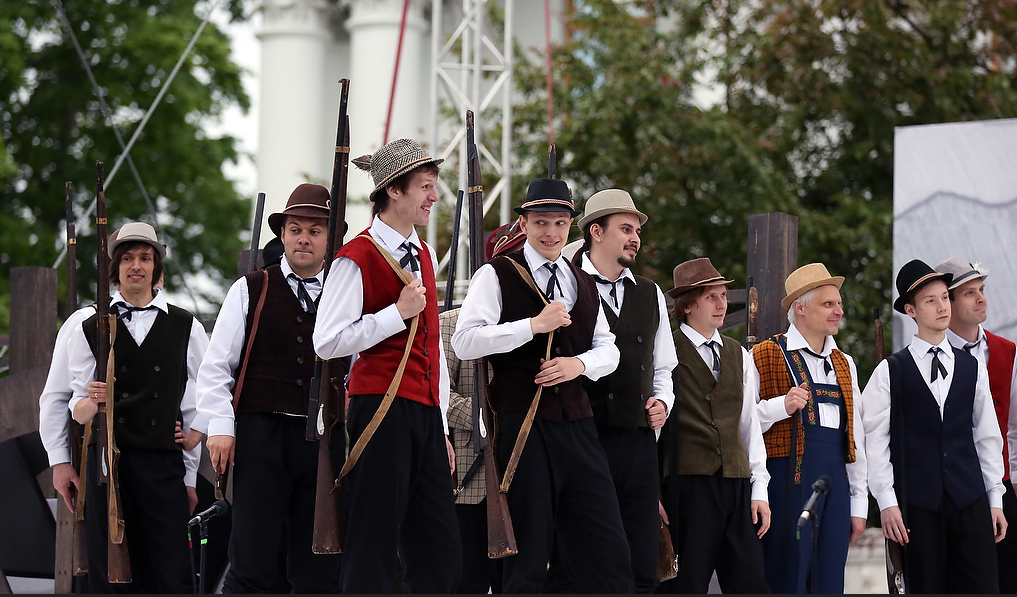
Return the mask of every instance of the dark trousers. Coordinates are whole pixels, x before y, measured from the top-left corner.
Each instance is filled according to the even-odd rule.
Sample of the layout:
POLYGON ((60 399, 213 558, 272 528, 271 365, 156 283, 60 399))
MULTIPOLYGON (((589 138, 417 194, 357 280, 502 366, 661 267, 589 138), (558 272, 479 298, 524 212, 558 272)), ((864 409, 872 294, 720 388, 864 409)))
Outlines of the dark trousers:
POLYGON ((108 554, 108 517, 107 486, 98 486, 96 446, 89 446, 86 498, 86 526, 89 593, 192 593, 192 588, 187 535, 187 521, 189 517, 189 505, 183 478, 185 473, 181 452, 177 450, 123 449, 119 461, 119 483, 122 509, 132 577, 132 583, 112 584, 107 582, 108 554))
POLYGON ((949 495, 944 492, 938 511, 932 511, 908 504, 907 509, 907 526, 909 530, 909 541, 905 549, 905 582, 908 593, 999 593, 993 526, 987 499, 984 495, 968 506, 958 509, 949 495))
MULTIPOLYGON (((622 429, 598 427, 598 436, 605 453, 618 501, 631 559, 635 593, 652 593, 658 584, 657 569, 659 529, 657 456, 656 437, 650 428, 622 429)), ((576 592, 578 588, 557 540, 556 541, 547 575, 544 591, 549 592, 576 592)))
POLYGON ((280 584, 279 574, 283 572, 294 593, 334 593, 338 591, 341 555, 315 554, 311 551, 317 470, 318 443, 304 440, 306 418, 272 413, 242 413, 237 416, 235 458, 233 470, 233 515, 229 553, 230 567, 223 584, 223 593, 269 593, 280 584), (285 543, 285 569, 279 567, 280 548, 285 543))
POLYGON ((485 594, 489 591, 495 594, 502 593, 501 580, 502 560, 488 558, 487 503, 485 499, 477 504, 456 504, 455 508, 459 526, 462 550, 462 574, 455 593, 476 594, 485 594))
MULTIPOLYGON (((633 581, 628 545, 607 461, 592 418, 568 422, 551 422, 538 417, 534 422, 507 497, 519 553, 504 559, 504 592, 509 593, 539 593, 544 584, 554 539, 559 541, 581 592, 632 593, 633 581)), ((524 417, 523 413, 504 413, 498 415, 499 434, 497 448, 499 464, 504 472, 524 417)))
POLYGON ((763 549, 761 541, 757 536, 757 525, 752 524, 750 507, 751 497, 750 480, 743 478, 725 478, 720 471, 713 475, 680 475, 676 484, 666 480, 662 502, 668 510, 675 551, 679 561, 678 577, 661 584, 661 593, 707 593, 714 570, 723 593, 770 593, 765 577, 763 549), (680 505, 678 512, 671 512, 675 498, 680 505))
MULTIPOLYGON (((444 434, 439 408, 397 397, 355 466, 343 481, 347 503, 347 528, 341 576, 342 592, 347 593, 383 593, 392 590, 397 554, 405 571, 403 583, 406 591, 412 593, 450 593, 457 587, 461 570, 461 549, 444 434)), ((357 395, 351 397, 347 425, 352 447, 380 405, 382 395, 357 395)))
POLYGON ((1005 517, 1008 523, 1008 530, 1005 538, 996 544, 999 581, 1000 592, 1006 594, 1017 594, 1017 498, 1011 480, 1004 480, 1004 484, 1006 491, 1003 498, 1003 508, 1005 517))

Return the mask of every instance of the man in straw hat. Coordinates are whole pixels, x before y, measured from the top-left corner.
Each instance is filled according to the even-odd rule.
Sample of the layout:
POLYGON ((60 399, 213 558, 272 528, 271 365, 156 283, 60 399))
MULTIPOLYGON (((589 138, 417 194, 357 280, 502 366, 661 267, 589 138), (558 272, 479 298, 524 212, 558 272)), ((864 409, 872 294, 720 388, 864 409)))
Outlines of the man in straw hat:
MULTIPOLYGON (((110 280, 118 289, 111 298, 110 312, 118 317, 115 341, 116 370, 115 439, 120 452, 119 475, 126 540, 131 549, 132 592, 191 592, 190 559, 185 531, 187 519, 197 503, 196 480, 200 449, 193 445, 181 453, 181 436, 189 430, 195 418, 194 382, 208 342, 203 327, 189 312, 167 303, 165 294, 155 288, 162 276, 166 250, 150 224, 132 222, 115 231, 109 239, 110 280)), ((98 346, 97 315, 92 315, 69 337, 67 350, 72 392, 68 405, 76 422, 90 425, 106 395, 106 383, 94 381, 98 346)), ((105 488, 98 485, 97 449, 89 445, 86 491, 86 517, 90 592, 115 592, 107 580, 108 517, 105 488)))
MULTIPOLYGON (((206 445, 214 468, 221 474, 233 465, 233 513, 229 554, 230 567, 222 586, 228 593, 264 593, 285 585, 300 593, 336 593, 341 556, 317 554, 311 552, 318 446, 304 438, 315 355, 311 343, 321 289, 328 232, 328 188, 307 182, 294 188, 283 211, 271 214, 267 224, 285 249, 280 263, 245 275, 233 284, 222 304, 198 378, 198 416, 192 429, 195 441, 208 434, 206 445), (277 565, 279 550, 284 548, 288 561, 284 570, 277 565)), ((336 395, 331 403, 342 404, 342 397, 336 395)))
MULTIPOLYGON (((620 353, 619 366, 614 372, 595 381, 583 380, 593 412, 599 440, 607 457, 618 499, 631 558, 636 593, 651 593, 657 585, 657 559, 659 530, 656 431, 661 428, 674 402, 671 373, 678 363, 663 294, 655 282, 631 273, 640 245, 640 232, 648 217, 636 209, 630 195, 619 188, 596 192, 587 200, 585 213, 577 225, 584 233, 584 244, 572 260, 596 281, 602 306, 620 353)), ((574 587, 575 583, 563 554, 555 552, 545 588, 574 587)))
POLYGON ((458 529, 449 476, 455 464, 445 416, 449 398, 449 377, 440 337, 435 272, 437 265, 436 252, 419 238, 413 226, 426 224, 437 199, 436 185, 440 161, 429 156, 418 143, 401 138, 382 147, 375 154, 353 160, 358 167, 369 170, 376 184, 372 196, 374 217, 370 227, 346 243, 335 258, 323 291, 319 317, 313 334, 315 350, 323 360, 359 354, 348 379, 349 405, 346 424, 352 447, 339 490, 346 490, 347 523, 341 579, 343 593, 387 592, 392 589, 397 556, 405 567, 404 586, 408 592, 453 592, 462 565, 458 529))
POLYGON ((680 363, 674 372, 679 405, 664 427, 661 443, 663 481, 661 502, 674 539, 675 553, 680 562, 677 578, 661 585, 662 593, 707 593, 714 569, 724 593, 768 593, 760 538, 770 526, 770 512, 767 501, 766 455, 756 411, 757 382, 752 372, 752 359, 738 342, 719 333, 727 312, 727 281, 706 257, 680 263, 673 271, 674 288, 667 292, 675 300, 673 313, 680 329, 673 334, 680 363))
MULTIPOLYGON (((989 332, 981 326, 987 316, 987 299, 984 282, 989 272, 978 263, 972 264, 959 258, 953 257, 937 265, 936 271, 953 274, 953 279, 949 287, 951 303, 950 327, 945 332, 952 347, 968 352, 987 368, 990 389, 1003 442, 1004 473, 1003 478, 1004 489, 1003 508, 1008 524, 1017 521, 1017 504, 1011 479, 1011 471, 1017 469, 1013 455, 1017 446, 1017 408, 1012 408, 1017 391, 1017 346, 1011 341, 989 332)), ((996 544, 1000 593, 1017 593, 1017 548, 1017 539, 1012 533, 996 544)))
POLYGON ((760 400, 757 406, 767 452, 767 467, 771 475, 769 494, 772 513, 771 530, 763 539, 768 584, 774 593, 798 593, 803 592, 842 593, 848 545, 864 531, 867 506, 865 455, 860 413, 853 400, 859 396, 857 370, 853 359, 838 348, 834 338, 844 313, 840 293, 843 277, 831 276, 824 264, 814 263, 796 269, 785 281, 786 295, 780 304, 787 312, 789 331, 757 344, 753 350, 754 366, 760 378, 760 400), (820 476, 830 477, 828 489, 812 517, 822 525, 814 542, 812 524, 801 527, 799 540, 796 523, 820 476))
POLYGON ((555 535, 563 548, 582 592, 632 592, 633 584, 629 553, 608 463, 598 439, 590 404, 579 375, 595 381, 617 368, 619 353, 598 296, 594 280, 560 256, 576 211, 565 181, 539 178, 530 183, 525 203, 516 210, 526 241, 521 250, 494 258, 475 272, 451 343, 460 359, 488 358, 494 372, 488 398, 496 416, 497 457, 505 479, 513 478, 507 466, 514 451, 518 465, 507 495, 519 553, 504 560, 504 592, 538 593, 543 585, 555 535), (537 406, 524 450, 515 448, 530 405, 537 406))
POLYGON ((901 268, 896 279, 898 295, 893 309, 914 319, 919 330, 908 346, 878 364, 863 393, 869 486, 878 503, 884 536, 903 545, 905 585, 909 593, 999 593, 995 544, 1005 537, 1007 525, 1002 509, 1003 441, 995 414, 986 367, 970 354, 949 344, 946 333, 951 320, 950 286, 953 274, 937 272, 920 260, 913 260, 901 268))

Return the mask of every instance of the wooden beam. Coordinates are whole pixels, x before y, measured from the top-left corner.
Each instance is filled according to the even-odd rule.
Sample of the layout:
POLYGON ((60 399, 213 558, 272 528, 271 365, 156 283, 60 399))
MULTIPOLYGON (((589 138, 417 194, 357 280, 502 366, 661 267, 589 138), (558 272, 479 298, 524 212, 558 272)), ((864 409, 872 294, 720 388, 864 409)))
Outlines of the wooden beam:
POLYGON ((745 304, 746 302, 747 291, 744 289, 732 289, 728 288, 728 304, 745 304))
POLYGON ((787 330, 786 310, 781 308, 780 301, 785 296, 784 283, 788 275, 798 267, 798 217, 778 212, 750 215, 748 230, 747 276, 751 276, 759 294, 759 327, 758 338, 762 340, 787 330))
MULTIPOLYGON (((57 329, 57 307, 55 298, 57 289, 57 273, 55 269, 43 267, 15 267, 11 269, 10 333, 10 370, 12 374, 42 365, 48 365, 52 357, 54 341, 57 329)), ((30 398, 33 404, 39 395, 36 394, 30 398)))
POLYGON ((726 315, 723 323, 719 330, 722 333, 726 331, 746 324, 746 309, 742 309, 734 312, 729 311, 726 315))
POLYGON ((14 373, 0 380, 0 443, 39 430, 39 410, 37 401, 44 388, 49 368, 48 364, 26 371, 14 373))

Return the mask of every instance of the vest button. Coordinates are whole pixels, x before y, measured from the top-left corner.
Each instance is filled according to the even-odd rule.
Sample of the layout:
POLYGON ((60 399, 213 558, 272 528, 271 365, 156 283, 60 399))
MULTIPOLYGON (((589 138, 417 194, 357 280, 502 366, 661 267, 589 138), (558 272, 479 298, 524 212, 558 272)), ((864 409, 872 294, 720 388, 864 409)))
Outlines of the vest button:
POLYGON ((157 398, 159 397, 159 393, 158 391, 154 391, 153 394, 153 398, 157 398))
POLYGON ((555 349, 555 353, 558 355, 562 354, 561 353, 561 349, 560 347, 556 347, 555 349))
POLYGON ((152 418, 150 422, 151 426, 156 426, 157 424, 157 420, 152 418))
POLYGON ((299 315, 296 319, 297 323, 302 323, 302 317, 299 317, 299 315))
POLYGON ((429 380, 431 376, 431 372, 432 371, 428 370, 425 377, 429 380))
POLYGON ((296 385, 298 386, 302 386, 302 379, 297 379, 296 381, 296 385))
POLYGON ((297 363, 302 365, 304 362, 304 361, 303 357, 298 357, 297 359, 297 363))
POLYGON ((296 340, 299 343, 303 343, 303 338, 302 336, 298 336, 296 340))
POLYGON ((718 446, 716 449, 716 452, 719 454, 721 454, 722 450, 721 447, 718 446))
POLYGON ((645 372, 645 365, 640 364, 640 370, 641 372, 645 372))
POLYGON ((717 427, 717 424, 715 420, 711 420, 711 426, 713 427, 717 427))
POLYGON ((428 356, 428 351, 425 347, 425 349, 423 349, 423 354, 424 356, 428 356))
POLYGON ((708 402, 712 400, 712 396, 708 394, 705 397, 706 401, 708 401, 708 402))
POLYGON ((614 396, 614 394, 612 393, 608 393, 607 397, 609 400, 613 400, 614 396))
POLYGON ((129 394, 128 392, 122 392, 121 397, 126 399, 127 397, 128 399, 129 394))
POLYGON ((428 332, 428 328, 425 324, 423 327, 423 330, 426 335, 428 332))
POLYGON ((638 344, 643 342, 642 336, 640 335, 638 335, 636 339, 638 344))
POLYGON ((153 368, 153 369, 155 372, 159 372, 161 369, 159 365, 155 365, 153 368))
POLYGON ((554 392, 555 394, 559 394, 560 392, 560 388, 556 386, 554 388, 554 392))
POLYGON ((126 365, 122 365, 120 368, 121 373, 122 372, 126 372, 127 370, 127 369, 126 365))
POLYGON ((121 416, 122 417, 118 417, 117 422, 120 424, 125 424, 125 418, 121 416))

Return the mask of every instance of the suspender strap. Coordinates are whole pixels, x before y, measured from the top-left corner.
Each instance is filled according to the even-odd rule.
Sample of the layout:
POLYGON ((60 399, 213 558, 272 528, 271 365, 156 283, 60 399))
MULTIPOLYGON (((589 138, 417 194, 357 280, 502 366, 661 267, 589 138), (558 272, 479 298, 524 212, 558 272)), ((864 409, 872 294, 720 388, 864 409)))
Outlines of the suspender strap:
POLYGON ((265 302, 269 283, 269 276, 267 270, 262 270, 263 276, 262 286, 258 301, 255 308, 252 326, 246 346, 244 357, 244 361, 236 384, 232 404, 235 413, 236 411, 241 393, 244 383, 250 355, 257 332, 261 316, 265 302))

